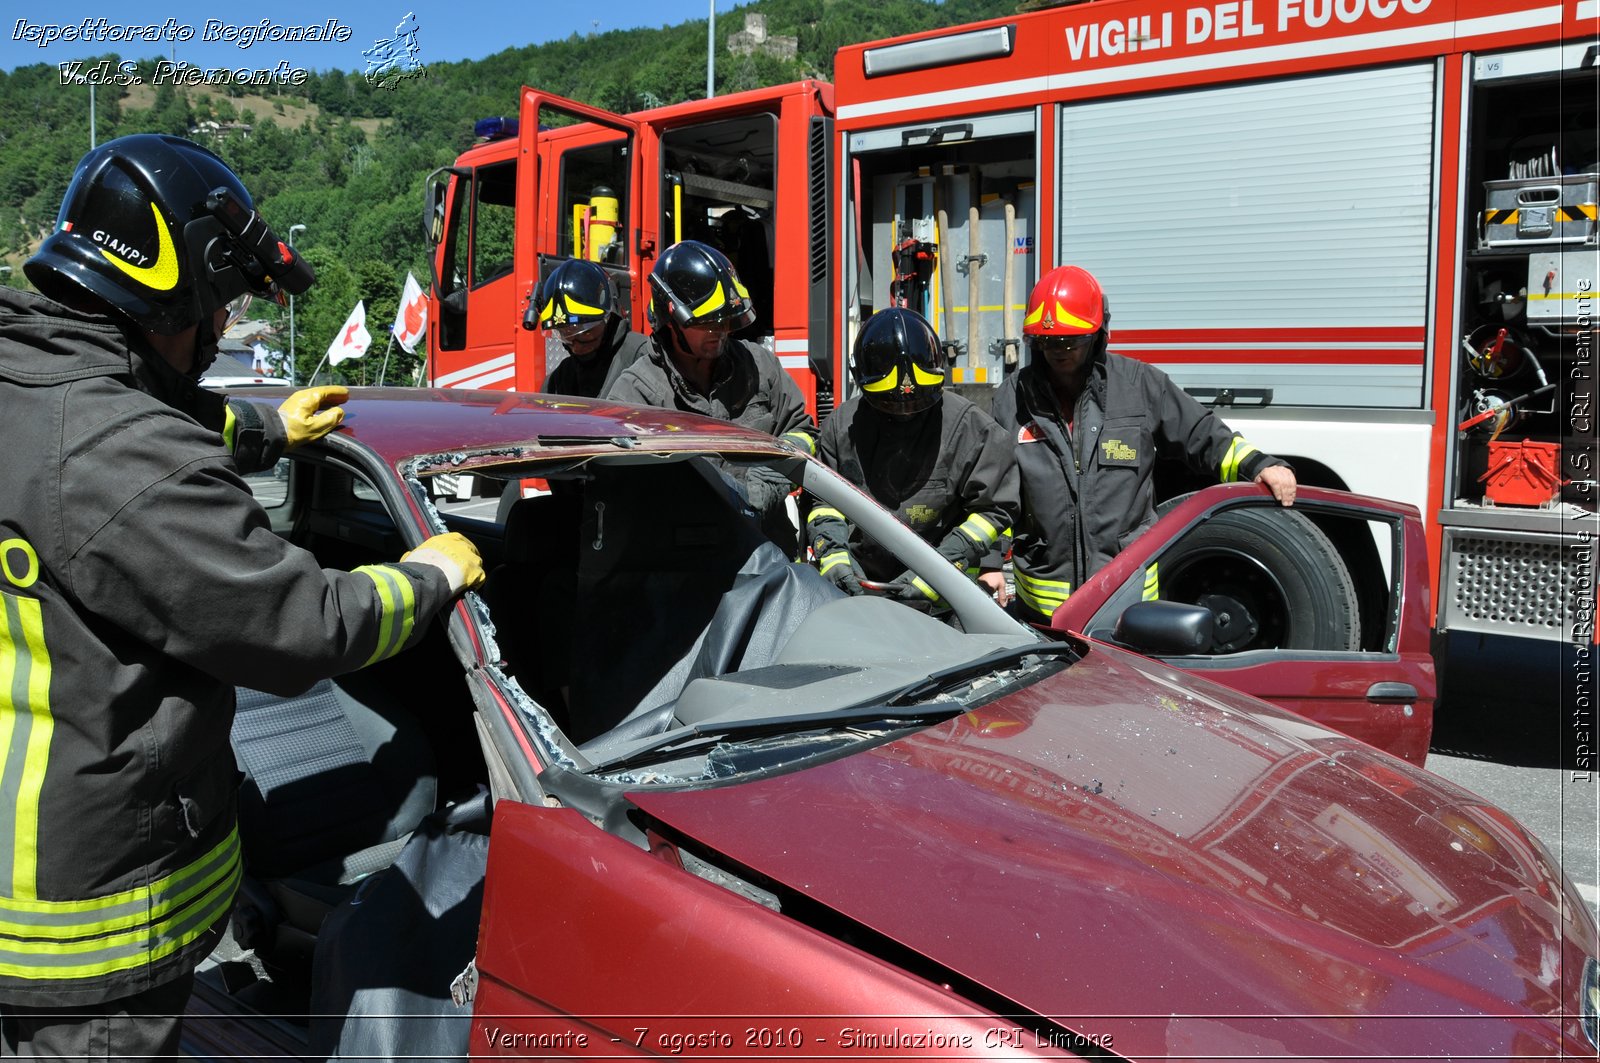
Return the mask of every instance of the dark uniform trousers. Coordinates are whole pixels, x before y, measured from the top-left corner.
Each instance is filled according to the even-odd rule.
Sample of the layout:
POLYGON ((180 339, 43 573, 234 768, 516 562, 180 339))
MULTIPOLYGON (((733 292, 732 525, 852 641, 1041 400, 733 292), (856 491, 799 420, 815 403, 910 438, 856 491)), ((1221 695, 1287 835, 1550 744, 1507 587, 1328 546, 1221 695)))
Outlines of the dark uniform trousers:
POLYGON ((56 1006, 34 1007, 0 1003, 0 1058, 102 1061, 178 1058, 182 1017, 194 983, 192 971, 149 990, 116 1000, 72 1007, 56 1006))

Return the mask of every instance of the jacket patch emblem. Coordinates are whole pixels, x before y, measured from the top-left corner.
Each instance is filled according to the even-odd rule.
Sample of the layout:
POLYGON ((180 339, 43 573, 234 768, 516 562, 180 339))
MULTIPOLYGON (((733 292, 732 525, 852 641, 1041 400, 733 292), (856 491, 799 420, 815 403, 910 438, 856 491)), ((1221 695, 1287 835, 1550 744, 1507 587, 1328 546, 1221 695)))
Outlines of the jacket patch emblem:
POLYGON ((929 523, 937 519, 939 512, 936 508, 918 504, 910 507, 906 510, 907 521, 913 525, 920 525, 929 523))
POLYGON ((1043 438, 1043 434, 1034 422, 1029 422, 1019 429, 1016 440, 1018 444, 1038 442, 1043 438))
POLYGON ((1101 443, 1103 458, 1108 461, 1128 462, 1137 460, 1138 454, 1136 449, 1129 446, 1119 439, 1106 439, 1101 443))

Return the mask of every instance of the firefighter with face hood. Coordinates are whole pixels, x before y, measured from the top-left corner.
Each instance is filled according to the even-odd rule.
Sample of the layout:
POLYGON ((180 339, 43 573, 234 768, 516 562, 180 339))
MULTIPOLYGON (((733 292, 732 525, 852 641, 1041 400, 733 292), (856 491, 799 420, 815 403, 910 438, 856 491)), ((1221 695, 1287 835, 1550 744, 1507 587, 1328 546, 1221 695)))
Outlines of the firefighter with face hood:
POLYGON ((41 295, 0 288, 0 438, 8 459, 0 469, 0 723, 8 766, 0 797, 0 1055, 154 1059, 174 1055, 195 964, 217 943, 242 873, 230 731, 237 684, 285 695, 397 653, 460 591, 483 577, 475 549, 460 536, 436 536, 396 563, 332 572, 276 535, 239 474, 272 466, 281 452, 330 432, 342 416, 343 389, 314 389, 294 395, 277 410, 224 399, 195 386, 231 316, 250 295, 275 299, 307 290, 313 273, 262 221, 237 176, 213 153, 180 138, 141 134, 105 142, 80 161, 52 233, 23 268, 41 295))
POLYGON ((555 332, 568 356, 547 376, 544 391, 553 394, 592 397, 604 395, 624 370, 648 350, 649 342, 645 337, 632 331, 620 311, 615 286, 609 274, 599 264, 581 259, 569 259, 554 269, 538 288, 535 309, 538 328, 555 332))
MULTIPOLYGON (((665 249, 650 273, 652 342, 648 355, 631 364, 604 395, 616 401, 685 411, 723 419, 776 436, 814 455, 816 429, 799 388, 775 356, 760 345, 731 336, 756 318, 749 293, 722 252, 706 244, 686 239, 665 249)), ((787 520, 780 511, 793 486, 786 478, 763 467, 733 470, 755 510, 763 515, 769 534, 787 546, 794 536, 792 526, 785 536, 780 526, 787 520)))
POLYGON ((1027 619, 1046 621, 1082 581, 1095 573, 1156 520, 1152 475, 1158 453, 1179 457, 1195 472, 1221 482, 1254 481, 1266 487, 1283 506, 1292 505, 1297 483, 1288 464, 1255 448, 1153 366, 1108 352, 1110 305, 1095 277, 1078 266, 1061 266, 1044 275, 1030 294, 1023 331, 1031 359, 997 391, 992 411, 1012 441, 1021 478, 1023 511, 1012 548, 1018 603, 1027 619))
MULTIPOLYGON (((978 579, 982 564, 1020 512, 1018 478, 1007 436, 993 419, 964 398, 944 389, 946 361, 940 340, 925 319, 908 309, 886 309, 873 314, 862 326, 851 352, 851 369, 859 391, 824 422, 819 440, 819 458, 872 496, 956 566, 978 579)), ((822 575, 850 593, 861 593, 861 579, 889 583, 891 595, 906 601, 937 604, 937 594, 890 553, 867 539, 835 508, 818 505, 807 513, 807 537, 822 575)), ((1004 601, 1004 584, 996 570, 982 582, 1004 601)))

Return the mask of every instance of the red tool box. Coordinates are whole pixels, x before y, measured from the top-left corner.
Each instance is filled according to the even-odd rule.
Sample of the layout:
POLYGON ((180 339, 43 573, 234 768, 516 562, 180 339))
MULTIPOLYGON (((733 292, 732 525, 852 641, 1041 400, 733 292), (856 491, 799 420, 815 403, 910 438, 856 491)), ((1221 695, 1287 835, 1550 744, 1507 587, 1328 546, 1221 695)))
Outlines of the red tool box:
POLYGON ((1528 440, 1498 441, 1488 443, 1488 470, 1480 479, 1485 485, 1484 501, 1499 505, 1540 506, 1551 502, 1558 497, 1562 481, 1558 473, 1561 457, 1560 444, 1528 440))

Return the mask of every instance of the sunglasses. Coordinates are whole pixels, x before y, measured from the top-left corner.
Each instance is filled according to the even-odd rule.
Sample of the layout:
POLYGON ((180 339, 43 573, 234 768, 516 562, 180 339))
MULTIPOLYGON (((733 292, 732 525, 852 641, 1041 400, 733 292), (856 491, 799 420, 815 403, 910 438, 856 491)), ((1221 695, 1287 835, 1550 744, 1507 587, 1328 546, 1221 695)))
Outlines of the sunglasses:
POLYGON ((1097 334, 1091 334, 1071 336, 1035 336, 1030 338, 1030 346, 1037 353, 1046 356, 1061 356, 1072 354, 1087 353, 1092 350, 1097 339, 1097 334))

